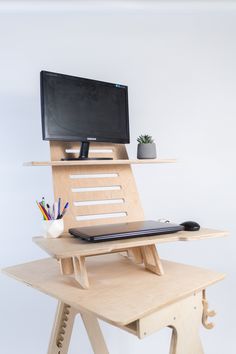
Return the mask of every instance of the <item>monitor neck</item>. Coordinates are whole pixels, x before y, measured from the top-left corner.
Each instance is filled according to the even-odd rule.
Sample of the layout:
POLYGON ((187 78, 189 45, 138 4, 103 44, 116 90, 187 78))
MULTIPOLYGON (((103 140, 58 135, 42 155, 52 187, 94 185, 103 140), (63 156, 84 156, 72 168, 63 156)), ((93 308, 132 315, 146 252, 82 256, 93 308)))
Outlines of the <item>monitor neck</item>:
POLYGON ((90 142, 81 142, 80 152, 79 159, 83 160, 84 159, 88 159, 89 150, 90 142))
POLYGON ((88 157, 89 153, 89 150, 90 142, 81 142, 80 151, 79 157, 75 158, 63 158, 61 159, 65 161, 74 160, 111 160, 114 158, 102 157, 97 157, 99 158, 94 157, 90 158, 88 157))

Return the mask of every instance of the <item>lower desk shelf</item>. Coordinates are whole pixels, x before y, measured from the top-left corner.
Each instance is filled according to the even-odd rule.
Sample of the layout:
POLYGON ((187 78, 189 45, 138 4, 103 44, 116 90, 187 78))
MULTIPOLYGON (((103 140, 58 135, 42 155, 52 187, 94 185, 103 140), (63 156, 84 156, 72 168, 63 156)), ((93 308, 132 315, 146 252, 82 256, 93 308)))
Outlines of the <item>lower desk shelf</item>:
POLYGON ((225 274, 201 268, 168 261, 162 261, 167 272, 161 277, 156 277, 152 272, 146 272, 143 265, 135 265, 125 258, 117 254, 88 258, 87 265, 90 276, 91 288, 85 291, 78 287, 73 277, 64 277, 60 272, 55 259, 45 259, 11 267, 4 269, 3 271, 17 280, 22 282, 65 303, 70 305, 80 312, 88 311, 97 317, 116 326, 127 326, 127 330, 135 332, 135 322, 171 304, 188 296, 193 295, 224 278, 225 274))
POLYGON ((224 274, 200 268, 167 261, 162 261, 167 272, 161 277, 156 277, 152 272, 146 272, 143 265, 136 266, 123 257, 117 254, 96 257, 88 258, 88 268, 91 275, 91 288, 86 291, 79 289, 72 276, 66 278, 60 274, 55 260, 51 259, 41 260, 4 269, 6 274, 38 290, 59 300, 56 316, 48 351, 49 354, 68 353, 69 346, 75 315, 80 312, 95 354, 110 354, 99 326, 97 318, 135 335, 141 339, 163 328, 168 327, 172 328, 172 336, 170 350, 170 354, 204 354, 199 334, 199 328, 202 322, 206 328, 212 328, 214 324, 208 323, 208 316, 214 316, 213 312, 208 311, 208 306, 204 294, 207 287, 223 279, 224 274))

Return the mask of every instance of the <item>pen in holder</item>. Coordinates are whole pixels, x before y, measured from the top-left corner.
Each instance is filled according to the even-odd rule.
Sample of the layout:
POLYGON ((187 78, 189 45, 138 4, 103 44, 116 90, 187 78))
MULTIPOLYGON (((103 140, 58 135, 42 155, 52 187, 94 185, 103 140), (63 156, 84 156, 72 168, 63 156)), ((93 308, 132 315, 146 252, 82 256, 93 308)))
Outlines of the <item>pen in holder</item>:
POLYGON ((63 233, 64 229, 64 223, 63 219, 59 219, 55 220, 43 220, 42 223, 42 232, 44 237, 47 238, 56 238, 60 236, 63 233))
POLYGON ((42 226, 42 232, 44 237, 47 238, 56 238, 60 236, 63 232, 64 230, 64 225, 63 218, 66 213, 68 209, 69 203, 67 202, 62 210, 61 209, 61 198, 59 197, 57 202, 54 202, 52 207, 52 209, 48 203, 47 204, 44 197, 42 197, 42 201, 40 202, 36 201, 36 203, 43 217, 42 226))

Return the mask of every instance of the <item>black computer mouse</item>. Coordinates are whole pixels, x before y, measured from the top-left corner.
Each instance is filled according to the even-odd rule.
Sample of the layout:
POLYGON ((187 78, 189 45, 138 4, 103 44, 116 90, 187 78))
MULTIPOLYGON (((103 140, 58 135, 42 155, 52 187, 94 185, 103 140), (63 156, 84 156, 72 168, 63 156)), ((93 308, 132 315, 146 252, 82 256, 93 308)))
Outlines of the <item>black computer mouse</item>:
POLYGON ((181 224, 179 224, 183 226, 185 231, 198 231, 200 229, 200 225, 196 222, 192 221, 186 221, 182 223, 181 224))

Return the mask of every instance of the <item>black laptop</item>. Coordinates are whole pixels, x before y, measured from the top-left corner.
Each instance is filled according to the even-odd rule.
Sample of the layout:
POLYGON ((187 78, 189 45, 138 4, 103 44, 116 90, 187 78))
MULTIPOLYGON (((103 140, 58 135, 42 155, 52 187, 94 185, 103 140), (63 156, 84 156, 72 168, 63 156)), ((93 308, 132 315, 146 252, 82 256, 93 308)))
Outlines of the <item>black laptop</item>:
POLYGON ((138 237, 143 237, 173 233, 180 231, 184 229, 184 227, 180 225, 172 223, 164 223, 151 220, 146 221, 141 221, 122 223, 101 225, 85 227, 71 228, 69 229, 69 233, 74 236, 90 242, 108 241, 113 240, 138 237))

